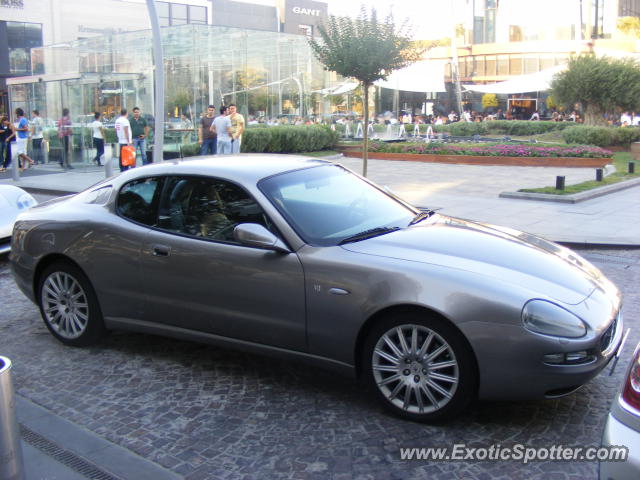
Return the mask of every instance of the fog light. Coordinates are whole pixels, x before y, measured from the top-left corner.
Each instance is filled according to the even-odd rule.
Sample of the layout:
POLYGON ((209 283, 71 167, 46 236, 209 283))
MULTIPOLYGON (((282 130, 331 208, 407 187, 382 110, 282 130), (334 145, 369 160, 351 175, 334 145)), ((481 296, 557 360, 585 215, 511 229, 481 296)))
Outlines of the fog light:
POLYGON ((571 365, 582 364, 587 363, 593 360, 593 356, 587 351, 577 351, 575 352, 561 353, 557 353, 544 355, 544 362, 548 364, 557 365, 571 365))
POLYGON ((565 354, 563 353, 558 353, 554 354, 550 354, 544 355, 544 361, 545 363, 556 364, 560 364, 564 363, 565 354))
POLYGON ((589 355, 588 355, 587 351, 577 351, 579 352, 566 353, 565 358, 567 363, 581 362, 587 359, 588 359, 589 355))

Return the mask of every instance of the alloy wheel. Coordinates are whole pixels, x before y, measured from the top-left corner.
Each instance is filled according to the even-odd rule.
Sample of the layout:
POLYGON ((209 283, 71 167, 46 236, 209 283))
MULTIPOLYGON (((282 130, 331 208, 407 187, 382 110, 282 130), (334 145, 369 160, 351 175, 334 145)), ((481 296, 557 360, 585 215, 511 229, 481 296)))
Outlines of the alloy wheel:
POLYGON ((45 280, 42 286, 41 297, 44 316, 46 321, 56 333, 65 339, 72 340, 81 336, 86 329, 89 321, 89 305, 87 296, 79 281, 66 272, 57 271, 50 274, 45 280))
POLYGON ((436 412, 448 404, 455 394, 460 380, 459 364, 453 348, 443 337, 433 330, 423 325, 407 324, 393 327, 381 335, 374 347, 372 355, 372 372, 375 383, 384 397, 396 407, 408 413, 417 414, 426 414, 436 412))

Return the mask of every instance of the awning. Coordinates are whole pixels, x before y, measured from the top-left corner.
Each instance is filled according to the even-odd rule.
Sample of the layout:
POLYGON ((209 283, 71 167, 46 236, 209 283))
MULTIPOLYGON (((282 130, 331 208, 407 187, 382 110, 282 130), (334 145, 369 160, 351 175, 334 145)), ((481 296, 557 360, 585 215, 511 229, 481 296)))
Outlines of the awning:
POLYGON ((334 90, 330 94, 337 95, 338 95, 346 93, 351 91, 355 89, 359 86, 359 83, 355 82, 347 82, 339 86, 334 90))
POLYGON ((531 74, 524 75, 510 79, 505 81, 492 84, 482 85, 462 85, 466 90, 485 93, 506 94, 522 93, 527 92, 545 91, 550 89, 551 82, 556 74, 566 69, 566 64, 563 64, 531 74))
POLYGON ((374 85, 385 88, 397 90, 417 92, 446 92, 444 79, 445 65, 445 61, 422 61, 413 64, 403 69, 392 72, 386 80, 381 80, 374 82, 374 85))

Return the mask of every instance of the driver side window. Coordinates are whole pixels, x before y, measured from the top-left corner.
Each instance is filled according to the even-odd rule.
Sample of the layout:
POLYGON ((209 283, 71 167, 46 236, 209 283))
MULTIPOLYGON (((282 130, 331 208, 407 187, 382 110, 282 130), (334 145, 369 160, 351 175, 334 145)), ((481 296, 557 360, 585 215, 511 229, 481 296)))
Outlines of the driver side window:
POLYGON ((243 223, 257 223, 269 228, 269 222, 262 209, 253 198, 238 186, 222 180, 199 177, 171 177, 166 181, 159 211, 159 225, 161 229, 181 234, 215 241, 234 242, 233 231, 236 225, 243 223))

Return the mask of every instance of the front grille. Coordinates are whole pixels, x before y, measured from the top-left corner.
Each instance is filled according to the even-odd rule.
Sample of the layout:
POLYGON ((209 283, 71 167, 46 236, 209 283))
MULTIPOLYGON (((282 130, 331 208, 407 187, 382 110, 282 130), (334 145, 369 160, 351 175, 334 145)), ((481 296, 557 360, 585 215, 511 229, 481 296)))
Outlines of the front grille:
POLYGON ((607 329, 602 336, 600 340, 600 348, 601 352, 607 350, 611 345, 614 339, 617 325, 619 320, 620 313, 618 313, 611 324, 607 329))

